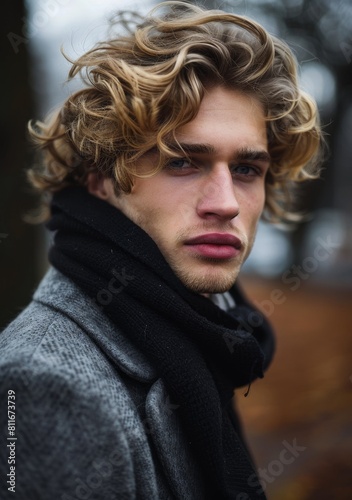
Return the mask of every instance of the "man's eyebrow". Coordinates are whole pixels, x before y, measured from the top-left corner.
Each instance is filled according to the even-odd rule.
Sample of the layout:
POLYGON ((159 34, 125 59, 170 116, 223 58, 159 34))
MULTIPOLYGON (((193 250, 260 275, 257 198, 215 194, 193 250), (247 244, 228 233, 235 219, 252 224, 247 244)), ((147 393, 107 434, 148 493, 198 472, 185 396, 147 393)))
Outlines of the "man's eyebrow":
MULTIPOLYGON (((217 151, 211 144, 195 143, 172 143, 167 146, 177 152, 184 152, 187 154, 213 154, 217 151)), ((235 155, 237 161, 260 161, 268 163, 272 162, 269 153, 265 150, 258 150, 251 148, 241 148, 235 155)))
MULTIPOLYGON (((189 143, 173 142, 171 143, 167 143, 167 147, 171 150, 178 154, 182 154, 183 153, 188 155, 197 154, 212 154, 216 153, 216 149, 213 145, 205 143, 189 143)), ((238 161, 259 161, 267 163, 271 163, 271 158, 268 152, 264 149, 259 150, 248 147, 241 148, 236 152, 234 152, 234 158, 238 161)), ((156 147, 150 150, 149 152, 154 153, 158 152, 156 147)))
POLYGON ((248 148, 241 148, 238 152, 236 156, 237 161, 260 161, 264 162, 269 163, 271 162, 271 158, 269 154, 266 150, 259 150, 248 148))
POLYGON ((196 143, 183 143, 177 142, 179 143, 170 143, 166 145, 170 148, 169 149, 173 150, 178 153, 182 153, 183 152, 187 154, 212 154, 215 152, 215 148, 211 145, 210 144, 196 143))

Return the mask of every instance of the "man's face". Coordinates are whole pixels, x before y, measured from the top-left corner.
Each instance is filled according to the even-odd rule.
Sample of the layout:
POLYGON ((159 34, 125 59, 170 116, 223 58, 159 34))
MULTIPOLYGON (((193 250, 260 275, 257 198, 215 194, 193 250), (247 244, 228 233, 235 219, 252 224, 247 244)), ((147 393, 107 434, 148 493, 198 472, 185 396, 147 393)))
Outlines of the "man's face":
MULTIPOLYGON (((187 287, 196 292, 205 294, 225 292, 233 285, 243 264, 253 245, 258 220, 263 210, 265 198, 265 175, 269 166, 269 156, 267 150, 266 127, 263 110, 259 102, 254 98, 233 90, 216 87, 206 93, 196 118, 176 131, 176 138, 187 153, 187 157, 170 157, 162 170, 148 178, 136 178, 131 193, 116 197, 111 188, 107 200, 126 214, 129 218, 146 231, 155 242, 174 272, 187 287)), ((142 174, 150 171, 158 159, 156 152, 150 152, 141 159, 138 168, 142 174)))

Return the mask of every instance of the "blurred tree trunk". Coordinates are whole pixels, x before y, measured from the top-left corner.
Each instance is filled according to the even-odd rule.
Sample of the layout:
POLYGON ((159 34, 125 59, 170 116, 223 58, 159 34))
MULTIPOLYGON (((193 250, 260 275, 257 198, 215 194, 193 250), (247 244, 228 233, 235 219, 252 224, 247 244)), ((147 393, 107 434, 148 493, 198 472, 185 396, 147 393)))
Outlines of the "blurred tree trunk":
POLYGON ((24 1, 16 0, 16 2, 7 2, 0 18, 2 38, 1 57, 3 72, 0 81, 1 109, 1 126, 0 201, 0 263, 1 277, 0 300, 0 329, 8 323, 29 301, 33 290, 40 277, 38 252, 41 230, 22 221, 24 214, 33 207, 33 197, 26 183, 24 170, 28 165, 31 159, 26 130, 28 120, 33 117, 33 105, 30 88, 29 75, 30 58, 28 51, 28 40, 24 33, 24 24, 26 13, 24 1))

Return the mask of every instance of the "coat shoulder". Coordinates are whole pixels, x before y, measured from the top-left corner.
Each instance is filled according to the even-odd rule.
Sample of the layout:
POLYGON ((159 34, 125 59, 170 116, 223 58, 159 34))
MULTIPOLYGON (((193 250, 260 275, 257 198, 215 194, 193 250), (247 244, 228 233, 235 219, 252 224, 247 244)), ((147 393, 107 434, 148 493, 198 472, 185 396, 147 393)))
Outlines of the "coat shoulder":
MULTIPOLYGON (((40 498, 57 498, 57 492, 62 491, 69 498, 80 498, 84 491, 88 498, 110 498, 112 490, 119 498, 158 498, 155 468, 140 414, 137 410, 135 398, 142 400, 149 385, 136 380, 125 382, 131 377, 114 361, 118 353, 109 351, 109 341, 103 347, 90 331, 68 312, 59 307, 34 299, 0 335, 0 385, 1 401, 6 401, 9 395, 14 396, 15 417, 16 453, 18 464, 26 464, 16 482, 16 492, 29 500, 40 498), (43 462, 51 466, 42 468, 43 462)), ((8 429, 5 413, 2 411, 0 421, 1 432, 6 434, 8 429)), ((6 448, 2 447, 0 454, 0 463, 7 463, 6 448)), ((85 319, 87 323, 96 321, 96 317, 86 310, 85 319)), ((0 497, 7 498, 8 491, 2 491, 0 497)))

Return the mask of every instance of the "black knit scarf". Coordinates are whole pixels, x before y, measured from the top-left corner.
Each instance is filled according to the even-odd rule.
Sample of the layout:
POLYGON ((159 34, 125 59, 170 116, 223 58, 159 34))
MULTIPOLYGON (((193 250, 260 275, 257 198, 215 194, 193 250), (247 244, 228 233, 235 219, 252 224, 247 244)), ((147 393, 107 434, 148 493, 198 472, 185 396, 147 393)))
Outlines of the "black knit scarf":
POLYGON ((237 305, 231 312, 224 312, 207 298, 188 290, 174 274, 154 242, 144 231, 111 205, 91 195, 84 188, 70 187, 55 194, 52 203, 52 216, 47 228, 56 232, 49 256, 51 264, 71 279, 102 308, 104 312, 149 359, 160 375, 174 403, 188 437, 192 451, 202 470, 208 499, 266 498, 255 475, 252 463, 232 414, 231 403, 234 388, 247 385, 256 378, 262 376, 272 357, 274 345, 271 329, 262 316, 249 305, 237 286, 230 291, 237 305))

